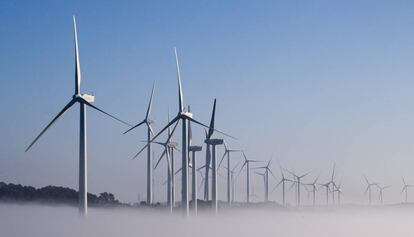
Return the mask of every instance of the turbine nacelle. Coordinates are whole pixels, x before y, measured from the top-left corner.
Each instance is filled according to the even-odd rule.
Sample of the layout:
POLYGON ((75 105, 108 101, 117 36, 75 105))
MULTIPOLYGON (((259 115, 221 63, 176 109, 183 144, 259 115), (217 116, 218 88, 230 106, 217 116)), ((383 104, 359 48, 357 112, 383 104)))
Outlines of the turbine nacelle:
POLYGON ((222 139, 207 139, 206 138, 205 143, 212 145, 219 145, 223 144, 224 140, 222 139))
POLYGON ((190 146, 189 149, 190 152, 197 152, 202 150, 202 147, 200 146, 190 146))
POLYGON ((95 96, 86 94, 77 94, 73 96, 73 99, 78 99, 80 98, 90 103, 93 103, 95 100, 95 96))
POLYGON ((192 118, 193 116, 194 115, 190 112, 180 112, 179 111, 178 116, 186 118, 192 118))

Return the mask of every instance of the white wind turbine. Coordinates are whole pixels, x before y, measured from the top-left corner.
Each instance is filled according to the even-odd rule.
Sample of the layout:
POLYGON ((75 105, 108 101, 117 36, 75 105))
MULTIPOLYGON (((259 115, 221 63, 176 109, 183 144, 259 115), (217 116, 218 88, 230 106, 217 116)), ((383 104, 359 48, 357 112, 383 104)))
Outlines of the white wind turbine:
POLYGON ((402 179, 404 185, 402 190, 401 193, 405 192, 405 203, 408 203, 408 188, 414 187, 414 185, 408 184, 406 182, 403 176, 402 179))
POLYGON ((243 168, 246 166, 246 201, 248 203, 250 203, 250 163, 253 162, 263 162, 258 160, 253 160, 247 159, 246 155, 245 154, 243 150, 242 152, 243 156, 245 160, 238 174, 239 175, 243 168))
POLYGON ((386 188, 387 189, 391 187, 391 185, 384 186, 381 186, 378 184, 375 185, 378 187, 379 191, 379 199, 381 204, 383 204, 383 192, 386 188))
POLYGON ((147 126, 147 199, 146 203, 150 205, 151 204, 153 203, 153 199, 152 195, 153 185, 152 181, 153 177, 152 167, 151 150, 151 133, 153 136, 153 131, 151 125, 154 121, 150 119, 150 115, 152 104, 155 82, 152 87, 150 98, 147 109, 145 118, 140 122, 123 133, 125 134, 138 127, 144 124, 147 126))
POLYGON ((75 104, 79 102, 80 108, 80 133, 79 156, 79 210, 80 214, 87 215, 87 144, 86 117, 86 105, 116 120, 129 126, 131 125, 115 117, 91 104, 94 100, 94 96, 86 94, 82 94, 80 89, 81 79, 78 44, 76 22, 75 16, 73 16, 74 37, 75 49, 75 93, 70 101, 52 120, 40 133, 28 147, 27 146, 26 152, 30 149, 47 130, 70 108, 75 104))
POLYGON ((272 193, 274 192, 279 185, 282 185, 282 203, 284 207, 286 204, 285 194, 286 182, 292 182, 294 183, 295 181, 288 179, 284 176, 283 169, 279 164, 279 166, 281 173, 282 178, 280 182, 273 188, 272 193))
POLYGON ((205 170, 205 174, 204 179, 205 180, 204 187, 204 201, 208 201, 209 199, 209 187, 210 187, 208 178, 211 165, 211 158, 210 143, 208 142, 211 138, 214 132, 215 119, 216 99, 214 101, 212 113, 209 126, 208 131, 205 131, 205 135, 206 139, 205 138, 206 149, 205 164, 204 166, 205 170))
POLYGON ((296 183, 297 187, 297 206, 299 207, 301 203, 299 202, 301 202, 300 191, 300 186, 304 184, 302 182, 301 184, 301 179, 305 177, 306 176, 312 172, 310 171, 302 175, 296 175, 295 173, 288 170, 285 171, 287 171, 296 179, 294 183, 292 184, 295 185, 296 183))
POLYGON ((172 142, 171 139, 174 133, 176 128, 178 125, 178 123, 174 126, 172 131, 171 132, 169 127, 168 130, 168 136, 166 141, 162 143, 163 142, 152 142, 158 144, 164 147, 164 150, 156 164, 154 168, 155 169, 157 168, 160 162, 164 156, 166 157, 167 161, 167 202, 169 206, 171 211, 174 206, 175 200, 175 178, 173 172, 174 174, 174 164, 173 153, 174 149, 177 150, 177 144, 176 142, 172 142))
POLYGON ((269 172, 275 180, 277 180, 276 176, 273 173, 270 168, 271 163, 270 159, 267 164, 267 165, 260 167, 256 167, 251 169, 264 169, 263 177, 264 179, 264 201, 267 202, 269 201, 269 172))
POLYGON ((369 203, 371 206, 372 200, 372 192, 371 187, 376 186, 378 185, 375 183, 370 183, 366 176, 364 174, 364 178, 367 184, 367 189, 366 187, 365 193, 368 192, 369 192, 369 203))
POLYGON ((314 208, 316 203, 316 199, 317 183, 318 178, 319 180, 319 175, 318 177, 316 177, 314 181, 311 183, 306 184, 304 185, 311 186, 312 190, 311 189, 313 198, 312 203, 314 208))
MULTIPOLYGON (((243 152, 242 150, 237 150, 229 149, 224 141, 223 145, 224 144, 225 151, 222 157, 218 167, 220 167, 223 161, 227 154, 227 167, 230 167, 230 153, 243 152)), ((229 169, 227 169, 227 200, 229 207, 231 204, 231 170, 229 169)))
MULTIPOLYGON (((182 135, 181 133, 182 141, 182 151, 182 168, 181 201, 181 206, 186 216, 190 215, 189 214, 189 197, 188 186, 189 182, 188 175, 189 171, 188 160, 189 151, 188 136, 188 120, 194 123, 202 126, 206 128, 210 128, 208 126, 192 118, 192 113, 184 111, 184 104, 182 91, 181 80, 181 76, 180 69, 177 52, 176 48, 174 48, 175 57, 176 61, 177 79, 178 83, 178 95, 179 107, 178 114, 162 129, 152 138, 151 142, 153 141, 169 127, 175 123, 178 123, 181 119, 182 125, 182 135)), ((146 145, 133 157, 135 158, 148 146, 146 145)), ((231 137, 231 136, 219 131, 215 129, 216 131, 225 135, 231 137)))

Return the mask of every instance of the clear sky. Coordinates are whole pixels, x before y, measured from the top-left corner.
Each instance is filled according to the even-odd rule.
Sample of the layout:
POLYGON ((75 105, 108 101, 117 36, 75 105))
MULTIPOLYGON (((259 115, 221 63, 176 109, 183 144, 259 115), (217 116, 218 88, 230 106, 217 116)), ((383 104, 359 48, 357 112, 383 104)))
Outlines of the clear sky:
MULTIPOLYGON (((382 184, 394 186, 384 194, 386 203, 400 201, 401 175, 414 184, 414 108, 414 66, 414 2, 409 1, 129 1, 12 1, 0 1, 0 66, 2 89, 0 96, 0 180, 37 186, 58 185, 78 188, 78 108, 73 108, 26 154, 24 150, 34 137, 70 99, 74 91, 74 56, 72 14, 77 16, 83 92, 95 93, 96 105, 132 123, 143 119, 152 82, 156 82, 153 115, 156 130, 166 123, 168 109, 174 116, 178 106, 173 47, 177 46, 182 64, 182 75, 185 104, 190 104, 196 118, 208 124, 213 100, 217 98, 217 127, 239 138, 227 142, 234 148, 243 148, 251 159, 271 159, 299 172, 313 171, 312 178, 320 174, 322 181, 327 179, 333 163, 338 164, 338 181, 342 182, 346 201, 365 201, 362 174, 382 184)), ((94 111, 88 110, 89 173, 89 191, 96 193, 103 191, 113 192, 123 201, 136 201, 138 192, 143 199, 145 192, 145 157, 131 161, 146 135, 144 127, 128 135, 121 135, 126 127, 94 111)), ((164 175, 166 167, 162 165, 155 173, 155 200, 164 200, 164 175)), ((202 144, 204 131, 195 127, 195 143, 202 144)), ((256 194, 260 195, 263 189, 257 176, 254 181, 256 194)), ((241 174, 239 183, 240 199, 243 190, 241 174)), ((220 196, 224 198, 223 180, 220 196)), ((235 156, 234 163, 242 159, 235 156)))

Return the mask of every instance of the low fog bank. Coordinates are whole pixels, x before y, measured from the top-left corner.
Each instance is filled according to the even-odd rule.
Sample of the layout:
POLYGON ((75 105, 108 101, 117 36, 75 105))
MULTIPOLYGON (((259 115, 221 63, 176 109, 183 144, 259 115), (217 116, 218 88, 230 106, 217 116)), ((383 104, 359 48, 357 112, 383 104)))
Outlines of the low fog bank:
POLYGON ((167 212, 140 209, 98 208, 90 208, 88 218, 79 218, 77 208, 68 206, 55 206, 24 204, 0 204, 0 236, 12 237, 17 236, 43 237, 52 236, 74 236, 78 237, 87 236, 97 237, 114 236, 221 236, 236 236, 240 237, 249 236, 278 236, 301 237, 306 236, 310 237, 333 236, 337 237, 346 236, 414 236, 414 206, 359 207, 355 206, 337 209, 329 209, 313 210, 309 209, 276 211, 247 209, 243 210, 224 210, 217 216, 203 212, 196 217, 185 218, 180 215, 171 215, 167 212))

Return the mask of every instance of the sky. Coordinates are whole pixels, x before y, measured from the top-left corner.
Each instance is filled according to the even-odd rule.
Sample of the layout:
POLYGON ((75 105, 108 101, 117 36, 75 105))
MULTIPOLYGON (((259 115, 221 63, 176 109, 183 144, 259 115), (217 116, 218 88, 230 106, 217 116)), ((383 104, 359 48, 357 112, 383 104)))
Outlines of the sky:
MULTIPOLYGON (((371 180, 393 188, 384 192, 384 202, 401 202, 402 175, 414 185, 414 150, 413 69, 414 53, 414 3, 410 1, 99 1, 7 1, 0 1, 0 66, 2 89, 0 96, 0 180, 39 187, 50 185, 67 186, 77 189, 78 177, 79 108, 73 108, 26 153, 25 149, 46 124, 67 104, 74 92, 74 55, 72 15, 77 17, 82 83, 82 92, 95 94, 95 105, 131 123, 136 123, 144 118, 151 86, 156 82, 152 116, 156 132, 166 123, 169 110, 172 117, 177 113, 178 101, 173 47, 177 47, 182 68, 184 103, 190 105, 195 118, 205 123, 209 122, 213 101, 217 97, 216 127, 234 136, 237 140, 224 138, 231 148, 244 149, 249 159, 274 160, 273 171, 280 177, 277 162, 299 173, 311 172, 307 181, 319 176, 322 183, 329 178, 333 163, 337 164, 337 181, 342 184, 345 202, 366 203, 364 174, 371 180)), ((145 156, 131 160, 147 135, 144 127, 126 135, 121 135, 128 127, 92 110, 88 110, 88 192, 113 192, 121 201, 132 202, 145 197, 145 156)), ((164 183, 166 167, 163 162, 155 172, 155 201, 165 201, 164 183)), ((264 188, 258 175, 251 180, 259 201, 264 188)), ((237 199, 244 200, 244 171, 237 181, 237 199)), ((194 126, 194 144, 203 144, 203 129, 194 126)), ((225 180, 220 181, 219 197, 225 199, 225 180)), ((280 189, 272 194, 272 199, 280 200, 280 189)), ((233 165, 241 161, 242 157, 234 155, 233 165)), ((223 151, 220 147, 217 154, 221 158, 223 151)), ((205 159, 200 153, 200 164, 205 159)), ((161 150, 155 149, 156 158, 161 150)), ((180 141, 179 132, 174 139, 180 141)), ((273 179, 271 187, 278 182, 273 179)))

